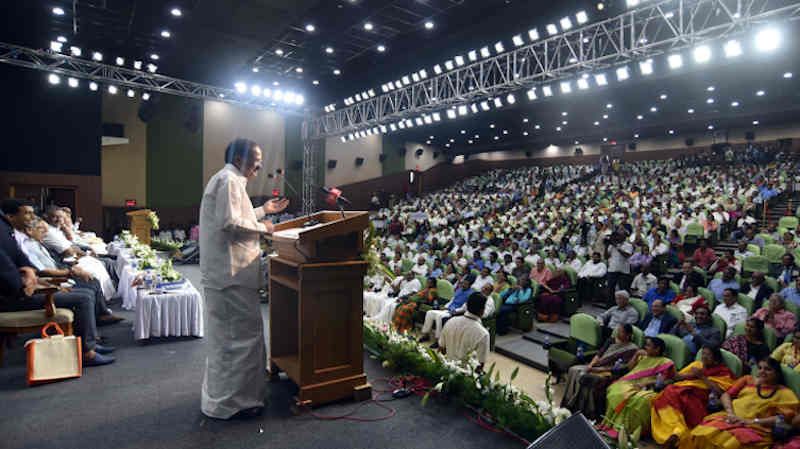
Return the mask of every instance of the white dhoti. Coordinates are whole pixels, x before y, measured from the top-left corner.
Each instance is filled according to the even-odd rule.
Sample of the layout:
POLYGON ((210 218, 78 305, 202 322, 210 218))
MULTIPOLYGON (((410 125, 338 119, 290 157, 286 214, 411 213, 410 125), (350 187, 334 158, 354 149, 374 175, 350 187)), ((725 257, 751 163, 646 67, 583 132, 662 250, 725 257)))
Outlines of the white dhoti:
POLYGON ((204 414, 214 418, 227 419, 240 411, 255 407, 263 407, 266 388, 266 354, 262 316, 260 310, 260 299, 256 289, 239 286, 233 286, 221 290, 204 288, 205 320, 207 327, 207 355, 202 390, 201 410, 204 414))
POLYGON ((382 291, 380 292, 364 292, 363 296, 364 300, 363 304, 365 316, 370 317, 378 315, 387 303, 396 300, 393 298, 389 297, 387 293, 382 291))
POLYGON ((369 314, 368 316, 371 321, 382 322, 387 323, 391 323, 397 307, 398 306, 398 302, 397 298, 387 298, 383 306, 377 314, 370 316, 369 314))
POLYGON ((83 256, 78 261, 76 265, 87 272, 97 279, 101 287, 103 295, 106 299, 110 299, 115 296, 116 290, 103 262, 91 256, 83 256))
POLYGON ((442 324, 443 319, 451 316, 450 312, 445 310, 431 310, 426 312, 423 327, 421 331, 423 335, 428 334, 433 329, 436 340, 438 341, 443 325, 442 324))

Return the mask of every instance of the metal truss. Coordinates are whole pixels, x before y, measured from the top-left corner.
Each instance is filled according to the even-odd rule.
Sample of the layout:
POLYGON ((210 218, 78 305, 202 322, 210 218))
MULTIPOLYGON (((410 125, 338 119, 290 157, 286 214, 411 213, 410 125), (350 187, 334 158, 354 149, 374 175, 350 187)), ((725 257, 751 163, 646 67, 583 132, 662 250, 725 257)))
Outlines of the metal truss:
POLYGON ((262 110, 269 110, 291 115, 306 117, 306 114, 294 107, 277 102, 273 105, 270 101, 249 95, 240 95, 235 90, 191 82, 154 73, 129 69, 43 50, 37 50, 0 42, 0 63, 4 63, 48 72, 70 77, 86 79, 100 83, 141 90, 145 92, 160 93, 204 100, 212 100, 262 110))
POLYGON ((369 129, 392 122, 483 100, 521 89, 526 89, 592 72, 597 73, 609 68, 690 47, 702 42, 735 36, 766 22, 800 19, 800 1, 790 0, 667 0, 649 4, 609 19, 531 43, 502 54, 482 60, 378 96, 331 113, 312 118, 309 127, 311 138, 323 138, 369 129))
POLYGON ((310 138, 308 125, 310 121, 305 121, 302 126, 303 160, 302 212, 305 216, 316 212, 315 201, 318 195, 319 188, 318 181, 318 161, 321 150, 322 140, 310 138))

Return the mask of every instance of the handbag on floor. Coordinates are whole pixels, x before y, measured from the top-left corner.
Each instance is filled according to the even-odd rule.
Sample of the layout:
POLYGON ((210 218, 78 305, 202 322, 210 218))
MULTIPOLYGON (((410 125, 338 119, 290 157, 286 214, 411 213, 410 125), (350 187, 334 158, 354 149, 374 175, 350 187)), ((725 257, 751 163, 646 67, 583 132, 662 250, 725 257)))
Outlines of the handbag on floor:
POLYGON ((50 322, 42 328, 42 338, 28 340, 25 344, 27 355, 27 384, 32 385, 82 376, 82 355, 81 338, 74 336, 66 336, 56 322, 50 322), (47 334, 47 330, 52 327, 56 328, 57 334, 53 335, 47 334))

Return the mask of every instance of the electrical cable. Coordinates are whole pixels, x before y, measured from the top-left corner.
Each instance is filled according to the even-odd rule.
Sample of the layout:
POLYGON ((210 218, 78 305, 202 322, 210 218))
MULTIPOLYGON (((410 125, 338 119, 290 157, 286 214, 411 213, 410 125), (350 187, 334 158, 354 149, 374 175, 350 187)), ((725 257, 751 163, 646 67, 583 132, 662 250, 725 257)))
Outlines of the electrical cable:
POLYGON ((492 432, 508 436, 518 440, 528 446, 532 443, 522 437, 512 432, 495 426, 476 410, 473 407, 466 406, 474 412, 477 418, 470 416, 468 412, 464 412, 464 416, 471 422, 478 425, 483 428, 492 432))

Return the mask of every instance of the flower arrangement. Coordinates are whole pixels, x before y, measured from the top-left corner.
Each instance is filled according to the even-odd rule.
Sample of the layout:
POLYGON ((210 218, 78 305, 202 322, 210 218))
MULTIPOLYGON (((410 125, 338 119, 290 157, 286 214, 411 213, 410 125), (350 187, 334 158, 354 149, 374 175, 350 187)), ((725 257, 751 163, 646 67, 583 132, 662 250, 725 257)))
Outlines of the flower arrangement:
POLYGON ((152 230, 159 230, 159 219, 157 215, 154 211, 150 211, 148 216, 148 220, 151 225, 152 230))
POLYGON ((364 251, 361 256, 363 260, 367 262, 367 276, 373 276, 377 273, 388 275, 389 278, 394 278, 394 273, 387 267, 381 263, 381 259, 376 247, 379 239, 375 228, 372 222, 370 221, 368 232, 364 234, 364 251))
POLYGON ((138 239, 135 235, 131 234, 129 230, 123 230, 121 234, 120 239, 124 244, 127 248, 131 248, 138 244, 139 244, 138 239))
POLYGON ((182 279, 182 275, 174 269, 171 258, 160 267, 160 273, 162 281, 167 282, 176 282, 182 279))
POLYGON ((151 247, 158 251, 166 251, 172 253, 177 250, 181 248, 182 243, 169 239, 160 239, 156 237, 151 237, 151 247))
POLYGON ((511 432, 529 441, 534 440, 571 415, 571 411, 553 406, 549 375, 546 384, 546 400, 535 401, 512 384, 518 373, 518 368, 512 372, 508 383, 501 382, 499 373, 493 364, 487 371, 478 371, 479 362, 471 354, 467 361, 457 362, 448 359, 432 349, 418 343, 412 338, 396 331, 386 324, 379 325, 365 320, 364 325, 364 343, 386 367, 425 378, 434 386, 423 398, 423 404, 433 395, 446 398, 476 410, 498 428, 511 432))

